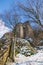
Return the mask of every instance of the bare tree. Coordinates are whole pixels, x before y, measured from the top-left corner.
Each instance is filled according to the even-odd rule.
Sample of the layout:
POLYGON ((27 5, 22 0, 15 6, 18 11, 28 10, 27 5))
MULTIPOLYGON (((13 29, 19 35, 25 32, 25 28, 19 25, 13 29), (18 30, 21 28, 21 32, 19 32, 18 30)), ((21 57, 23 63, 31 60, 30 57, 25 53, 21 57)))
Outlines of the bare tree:
POLYGON ((21 3, 19 3, 19 7, 26 12, 27 15, 25 16, 28 16, 30 18, 42 27, 43 27, 42 20, 43 22, 43 0, 39 1, 41 0, 26 0, 26 4, 25 5, 21 3))
POLYGON ((6 12, 4 16, 7 22, 9 22, 10 26, 10 28, 12 28, 13 29, 16 24, 17 24, 19 19, 17 14, 15 10, 14 9, 14 14, 12 11, 8 12, 6 12))

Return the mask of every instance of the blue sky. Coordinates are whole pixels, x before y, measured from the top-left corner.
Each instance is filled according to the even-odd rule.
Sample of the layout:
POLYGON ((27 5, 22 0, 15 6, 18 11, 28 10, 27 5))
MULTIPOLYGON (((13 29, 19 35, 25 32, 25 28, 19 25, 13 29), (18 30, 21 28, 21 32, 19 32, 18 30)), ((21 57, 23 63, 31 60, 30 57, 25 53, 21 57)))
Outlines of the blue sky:
MULTIPOLYGON (((19 2, 20 2, 26 5, 26 0, 0 0, 0 14, 6 12, 4 11, 9 11, 13 6, 13 4, 15 8, 18 7, 17 4, 19 2)), ((22 14, 21 19, 21 21, 27 20, 28 19, 24 17, 23 14, 24 12, 22 10, 18 13, 22 14)), ((4 22, 7 24, 8 24, 8 22, 4 22)), ((18 12, 18 8, 17 9, 18 12)), ((32 25, 34 25, 33 23, 32 25)))
MULTIPOLYGON (((0 0, 0 14, 6 13, 5 12, 10 10, 13 6, 13 4, 15 8, 17 8, 16 10, 18 11, 18 7, 17 4, 19 2, 23 3, 24 5, 26 2, 26 0, 0 0)), ((22 16, 21 15, 21 19, 24 21, 25 18, 22 16)), ((9 25, 7 21, 6 20, 5 24, 9 25)), ((21 12, 18 13, 21 14, 23 15, 22 12, 23 14, 22 10, 21 12)))
MULTIPOLYGON (((13 6, 13 4, 16 9, 17 12, 18 10, 18 5, 17 7, 18 2, 20 2, 24 4, 26 4, 26 0, 0 0, 0 14, 5 13, 5 12, 10 10, 13 6)), ((18 13, 22 15, 21 17, 24 22, 24 20, 23 13, 25 13, 21 11, 21 12, 18 13)))
POLYGON ((0 0, 0 13, 2 13, 6 10, 10 10, 8 9, 11 8, 11 6, 14 0, 0 0))
POLYGON ((7 10, 11 9, 12 5, 14 5, 16 9, 17 6, 17 3, 20 2, 24 4, 26 4, 26 0, 0 0, 0 13, 2 13, 6 10, 7 10))
MULTIPOLYGON (((26 0, 0 0, 0 14, 6 13, 4 12, 7 11, 11 10, 11 9, 13 6, 14 4, 14 9, 15 7, 18 12, 19 9, 17 5, 18 2, 20 2, 27 6, 26 3, 27 3, 26 0)), ((19 14, 23 15, 21 16, 20 17, 22 22, 27 20, 30 19, 23 16, 24 13, 25 12, 21 10, 20 9, 19 14)), ((6 29, 6 28, 4 30, 2 25, 1 27, 0 25, 0 38, 2 34, 3 35, 4 32, 9 30, 6 31, 6 29), (2 31, 1 32, 1 30, 2 30, 2 31)), ((5 24, 4 26, 5 27, 5 25, 9 28, 7 28, 8 30, 10 27, 10 25, 8 21, 4 21, 5 24)), ((38 27, 38 25, 34 24, 36 23, 31 22, 31 26, 34 27, 35 25, 37 29, 38 27)), ((35 0, 35 1, 36 1, 37 0, 35 0)), ((42 21, 43 21, 43 20, 42 19, 42 21)))

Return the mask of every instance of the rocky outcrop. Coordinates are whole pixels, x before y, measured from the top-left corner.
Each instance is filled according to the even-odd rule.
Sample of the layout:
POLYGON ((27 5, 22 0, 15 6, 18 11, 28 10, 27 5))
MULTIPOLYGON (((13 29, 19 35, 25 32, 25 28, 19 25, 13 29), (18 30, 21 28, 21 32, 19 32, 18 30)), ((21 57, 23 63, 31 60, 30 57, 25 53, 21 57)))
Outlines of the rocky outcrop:
POLYGON ((34 36, 33 31, 28 21, 24 23, 18 23, 15 27, 13 31, 15 31, 16 36, 20 38, 28 38, 32 37, 33 39, 34 36))
MULTIPOLYGON (((4 43, 3 44, 6 45, 6 48, 8 46, 8 41, 10 45, 9 48, 10 48, 10 50, 8 54, 9 54, 10 59, 15 60, 15 56, 19 53, 23 54, 26 56, 36 53, 36 50, 30 44, 27 40, 19 38, 16 37, 15 39, 14 34, 12 32, 7 33, 2 37, 2 39, 4 43), (24 50, 26 50, 24 51, 24 50), (23 48, 24 48, 24 49, 23 48), (22 49, 22 50, 21 50, 22 49), (9 53, 10 53, 10 54, 9 53)), ((5 57, 7 57, 5 56, 5 57)), ((7 51, 6 52, 7 52, 7 51)), ((4 53, 5 54, 5 53, 4 53)))
POLYGON ((14 28, 13 33, 15 31, 15 35, 16 35, 16 37, 23 38, 27 40, 31 43, 31 45, 33 45, 33 46, 41 45, 42 44, 43 45, 42 43, 43 43, 42 41, 39 40, 43 40, 43 30, 40 29, 40 30, 36 30, 37 29, 33 30, 28 21, 24 22, 24 23, 19 23, 15 26, 15 28, 14 28), (30 39, 32 39, 30 40, 30 39), (31 41, 32 40, 32 41, 31 41))
POLYGON ((17 55, 16 60, 15 62, 12 62, 5 65, 43 65, 43 50, 39 50, 37 54, 31 56, 25 57, 24 55, 20 54, 17 55))
POLYGON ((34 35, 33 30, 28 21, 24 23, 23 24, 24 35, 24 38, 34 38, 34 35))
POLYGON ((11 50, 10 53, 11 51, 10 55, 10 59, 11 57, 14 61, 16 56, 18 53, 19 55, 19 53, 24 55, 27 56, 31 55, 36 53, 36 51, 30 44, 27 40, 19 38, 15 38, 14 37, 13 42, 11 46, 11 50))
POLYGON ((10 52, 11 42, 13 37, 13 33, 11 32, 5 34, 4 35, 1 39, 0 42, 0 65, 4 65, 7 60, 8 57, 10 52))
POLYGON ((0 65, 4 65, 6 61, 8 56, 9 56, 10 44, 11 43, 6 43, 8 44, 5 44, 1 47, 0 52, 0 65))
POLYGON ((2 38, 3 40, 7 39, 5 40, 12 39, 14 37, 14 33, 12 32, 7 32, 9 33, 5 33, 2 38))
POLYGON ((43 31, 41 31, 38 36, 39 39, 43 39, 43 31))
POLYGON ((17 37, 23 38, 24 36, 23 24, 22 23, 18 23, 15 27, 13 31, 15 33, 17 37))
POLYGON ((36 50, 32 47, 32 44, 36 46, 38 46, 38 45, 43 45, 43 32, 40 32, 36 38, 34 36, 33 30, 30 25, 29 22, 25 22, 25 23, 19 23, 15 27, 13 31, 13 32, 5 33, 1 39, 0 42, 1 44, 0 44, 0 65, 4 65, 8 56, 9 56, 10 59, 15 60, 15 56, 18 56, 19 54, 22 54, 26 56, 29 56, 33 54, 36 53, 36 50), (25 38, 25 39, 22 39, 22 38, 25 38), (34 40, 35 42, 33 42, 34 40), (15 36, 16 35, 16 37, 15 36), (30 41, 32 41, 30 42, 30 41), (30 43, 32 43, 30 44, 30 43), (41 40, 42 40, 42 41, 41 40), (5 59, 5 60, 4 60, 5 59))
POLYGON ((39 45, 42 46, 43 44, 43 30, 38 36, 38 47, 39 45))
POLYGON ((43 31, 39 31, 38 34, 36 33, 38 35, 35 35, 34 40, 34 44, 37 46, 42 46, 43 44, 43 31))

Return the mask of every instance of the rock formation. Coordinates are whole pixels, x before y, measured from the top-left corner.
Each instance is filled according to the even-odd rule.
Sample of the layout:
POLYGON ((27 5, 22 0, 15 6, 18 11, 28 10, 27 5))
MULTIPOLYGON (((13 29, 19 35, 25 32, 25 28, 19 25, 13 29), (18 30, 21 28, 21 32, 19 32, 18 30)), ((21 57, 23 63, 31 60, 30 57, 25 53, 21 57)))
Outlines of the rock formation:
POLYGON ((18 23, 15 27, 14 30, 15 32, 13 33, 15 33, 17 37, 23 38, 24 34, 22 33, 24 33, 23 28, 23 24, 22 23, 18 23))
POLYGON ((15 30, 15 33, 16 37, 23 38, 29 40, 32 45, 35 46, 40 45, 39 40, 42 39, 43 39, 43 31, 42 30, 38 30, 34 29, 36 30, 32 29, 32 28, 27 20, 26 22, 22 23, 18 23, 15 27, 13 31, 14 32, 15 30), (33 40, 32 42, 30 41, 33 40), (41 33, 41 31, 42 31, 42 32, 41 33))
POLYGON ((0 45, 1 47, 0 47, 0 65, 4 65, 7 60, 8 57, 9 55, 9 51, 10 51, 10 42, 5 43, 3 42, 3 43, 0 43, 0 45), (4 44, 3 43, 4 43, 4 44))
POLYGON ((28 21, 24 23, 18 23, 15 27, 14 31, 16 31, 16 36, 20 38, 33 38, 34 36, 33 31, 28 21))
POLYGON ((38 36, 37 41, 38 39, 38 46, 41 45, 42 47, 43 43, 43 32, 42 30, 38 36))
POLYGON ((30 43, 29 40, 31 40, 31 43, 37 46, 37 45, 43 45, 43 31, 40 32, 37 37, 34 36, 34 32, 33 32, 33 29, 31 27, 29 23, 29 22, 25 22, 25 23, 19 23, 15 26, 15 28, 14 28, 13 32, 5 33, 2 38, 0 39, 0 65, 4 65, 6 61, 6 60, 8 57, 9 56, 9 58, 11 58, 13 61, 15 57, 14 55, 16 50, 16 54, 21 53, 21 54, 24 54, 26 56, 30 55, 30 53, 33 54, 37 51, 33 48, 30 43), (33 43, 33 39, 35 42, 33 43), (16 37, 15 36, 16 35, 16 37), (23 38, 25 38, 23 39, 23 38), (26 39, 28 39, 26 40, 26 39), (3 59, 3 58, 5 58, 3 59), (16 41, 15 41, 16 40, 16 41), (27 40, 28 40, 28 41, 27 40), (15 48, 16 47, 16 48, 15 48), (29 53, 28 52, 29 52, 29 53), (5 60, 4 59, 5 59, 5 60))
POLYGON ((29 22, 28 21, 24 23, 23 24, 24 35, 24 38, 34 38, 34 35, 32 27, 31 27, 29 22))
POLYGON ((12 32, 8 32, 10 33, 5 33, 1 39, 0 40, 0 65, 4 65, 7 60, 8 57, 10 52, 11 45, 12 39, 14 36, 12 32))

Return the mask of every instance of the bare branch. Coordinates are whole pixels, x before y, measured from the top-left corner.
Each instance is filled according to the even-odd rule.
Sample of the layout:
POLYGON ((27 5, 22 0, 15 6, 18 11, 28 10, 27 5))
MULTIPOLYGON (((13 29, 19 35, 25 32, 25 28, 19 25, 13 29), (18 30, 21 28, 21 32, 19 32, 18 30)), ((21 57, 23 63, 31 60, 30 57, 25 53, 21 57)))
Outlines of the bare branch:
POLYGON ((40 5, 41 3, 37 0, 36 0, 36 4, 34 0, 29 1, 31 0, 29 0, 27 1, 29 5, 28 6, 28 7, 21 3, 20 2, 19 7, 25 11, 28 15, 26 16, 29 16, 31 18, 42 27, 43 27, 42 23, 41 25, 40 14, 41 16, 40 8, 41 6, 40 5), (32 5, 34 2, 34 6, 32 5))

